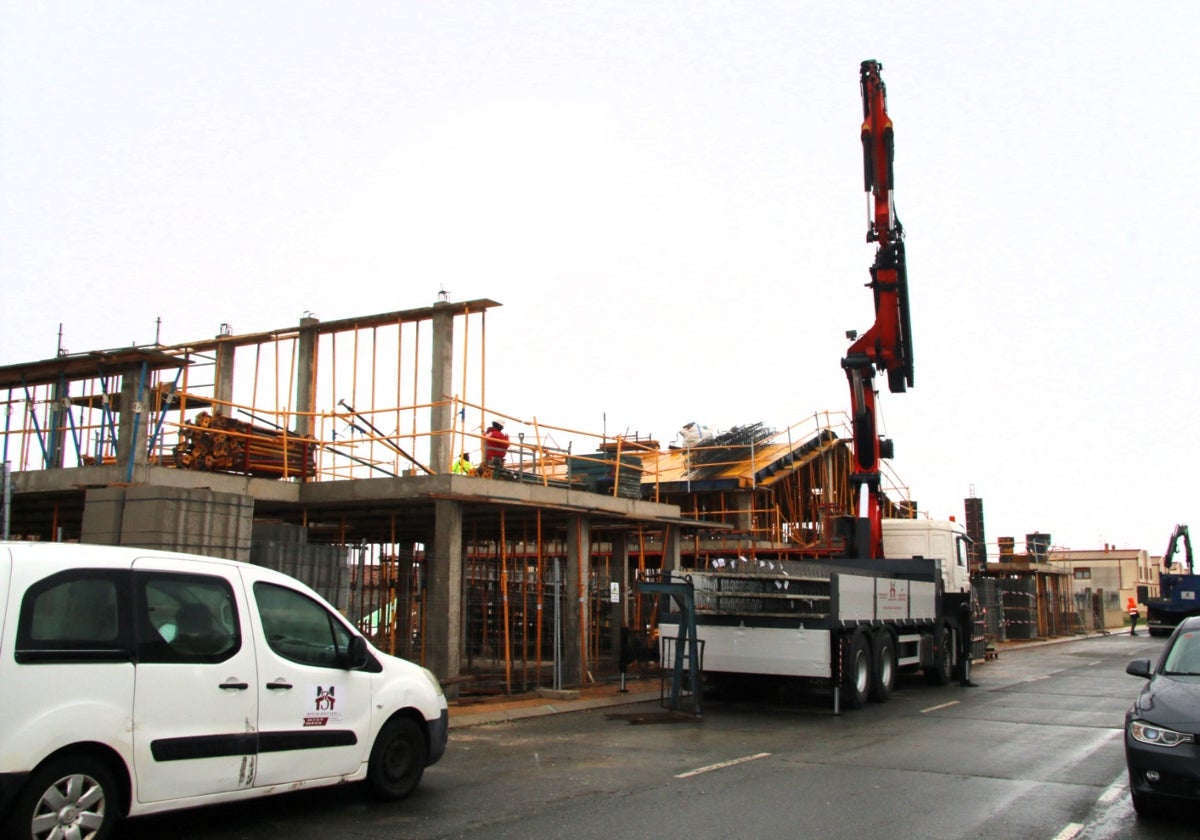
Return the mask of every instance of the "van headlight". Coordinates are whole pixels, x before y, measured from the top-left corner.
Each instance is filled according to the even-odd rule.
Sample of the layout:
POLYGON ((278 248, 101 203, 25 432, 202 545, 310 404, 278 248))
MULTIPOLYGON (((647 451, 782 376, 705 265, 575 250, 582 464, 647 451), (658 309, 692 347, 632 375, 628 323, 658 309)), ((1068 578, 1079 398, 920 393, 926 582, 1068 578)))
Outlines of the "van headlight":
POLYGON ((445 695, 439 681, 433 673, 429 670, 427 668, 421 667, 421 671, 425 677, 429 682, 437 695, 441 696, 445 695))
POLYGON ((1135 741, 1151 745, 1165 747, 1174 747, 1180 744, 1195 742, 1195 738, 1192 734, 1182 733, 1150 724, 1143 721, 1132 721, 1128 730, 1135 741))

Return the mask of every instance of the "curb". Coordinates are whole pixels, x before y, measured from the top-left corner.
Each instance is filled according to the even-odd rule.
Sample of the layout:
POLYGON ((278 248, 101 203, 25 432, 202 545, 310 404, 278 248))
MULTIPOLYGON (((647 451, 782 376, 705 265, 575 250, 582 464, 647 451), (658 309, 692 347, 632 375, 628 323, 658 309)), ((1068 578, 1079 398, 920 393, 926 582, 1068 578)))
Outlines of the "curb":
POLYGON ((661 700, 660 691, 656 691, 583 697, 575 700, 556 701, 549 703, 538 701, 495 704, 481 709, 455 713, 452 707, 449 724, 450 729, 454 729, 480 725, 506 722, 547 715, 661 700))

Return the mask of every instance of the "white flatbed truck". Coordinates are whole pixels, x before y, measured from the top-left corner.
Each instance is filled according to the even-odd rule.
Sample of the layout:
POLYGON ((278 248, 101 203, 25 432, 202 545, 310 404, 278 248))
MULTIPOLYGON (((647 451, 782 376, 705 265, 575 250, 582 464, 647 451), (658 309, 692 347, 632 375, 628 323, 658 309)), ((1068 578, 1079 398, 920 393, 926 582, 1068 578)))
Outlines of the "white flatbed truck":
MULTIPOLYGON (((930 683, 945 684, 955 677, 969 681, 971 598, 965 531, 958 523, 916 519, 883 521, 886 559, 736 561, 724 568, 673 571, 667 578, 674 582, 690 581, 694 591, 696 633, 700 644, 700 667, 707 679, 737 681, 737 675, 800 678, 833 687, 835 714, 843 707, 858 708, 868 700, 887 701, 900 671, 921 669, 930 683)), ((680 621, 679 606, 664 599, 659 633, 666 645, 680 621)), ((670 661, 664 649, 662 662, 670 661)))

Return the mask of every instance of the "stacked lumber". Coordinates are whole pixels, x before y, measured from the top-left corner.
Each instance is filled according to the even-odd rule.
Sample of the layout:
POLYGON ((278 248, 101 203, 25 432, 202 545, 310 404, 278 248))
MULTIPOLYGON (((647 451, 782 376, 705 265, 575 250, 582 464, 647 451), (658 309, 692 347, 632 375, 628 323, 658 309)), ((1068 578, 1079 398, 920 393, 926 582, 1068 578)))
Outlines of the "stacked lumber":
POLYGON ((280 430, 258 426, 226 416, 202 412, 180 430, 180 441, 173 450, 176 468, 215 472, 234 472, 257 476, 311 478, 315 473, 315 455, 312 439, 286 435, 280 430))

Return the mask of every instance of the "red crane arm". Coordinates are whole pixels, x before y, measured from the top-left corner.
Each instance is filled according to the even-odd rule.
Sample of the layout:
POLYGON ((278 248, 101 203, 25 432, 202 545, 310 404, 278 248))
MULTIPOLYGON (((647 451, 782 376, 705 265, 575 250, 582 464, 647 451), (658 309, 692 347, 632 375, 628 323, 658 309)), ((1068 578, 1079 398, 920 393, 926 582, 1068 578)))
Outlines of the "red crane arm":
POLYGON ((890 391, 901 392, 913 384, 913 364, 903 229, 896 215, 893 196, 894 182, 894 129, 886 107, 886 88, 880 76, 881 64, 870 59, 861 63, 860 78, 864 117, 861 133, 864 165, 864 190, 870 194, 871 206, 866 241, 879 243, 870 272, 876 319, 869 329, 855 339, 841 363, 850 383, 854 449, 851 479, 858 489, 858 508, 853 539, 854 555, 864 558, 883 557, 880 458, 891 457, 890 441, 882 441, 877 432, 874 377, 876 370, 887 373, 890 391))

